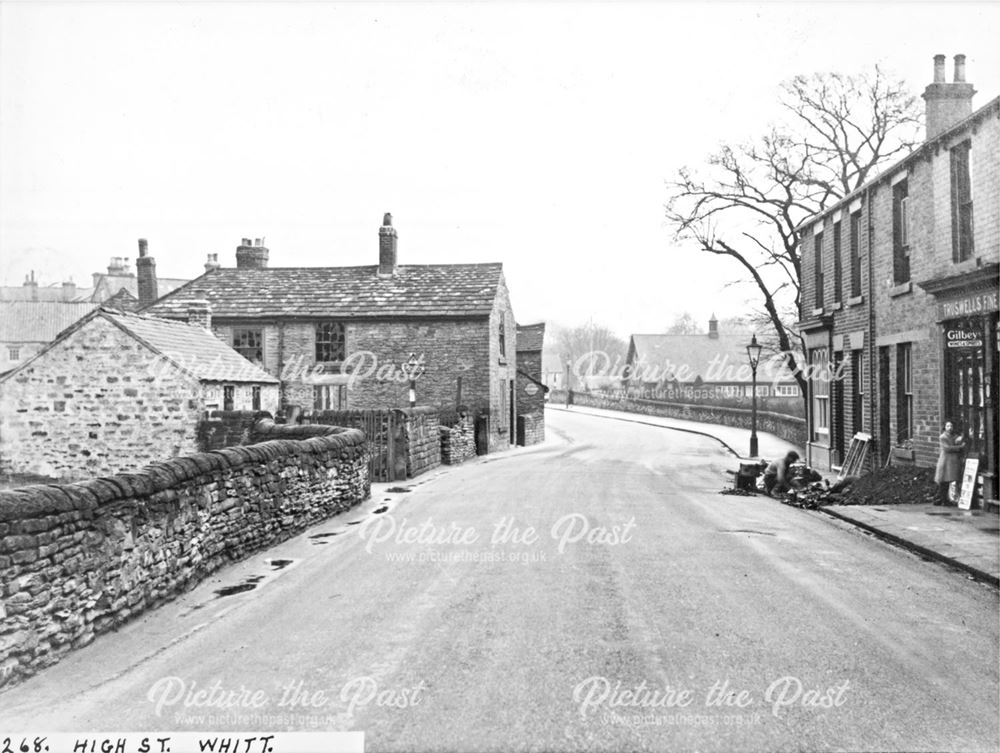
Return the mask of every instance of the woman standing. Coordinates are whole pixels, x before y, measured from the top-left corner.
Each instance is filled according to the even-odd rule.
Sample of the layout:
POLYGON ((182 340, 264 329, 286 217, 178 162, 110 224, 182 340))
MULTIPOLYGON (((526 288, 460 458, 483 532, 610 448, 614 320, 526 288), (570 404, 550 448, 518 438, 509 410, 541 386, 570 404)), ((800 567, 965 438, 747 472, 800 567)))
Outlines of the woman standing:
POLYGON ((938 501, 934 502, 934 506, 949 505, 949 499, 948 490, 951 483, 961 480, 961 453, 965 450, 963 437, 954 434, 954 424, 950 421, 946 421, 944 431, 939 437, 940 453, 936 468, 934 480, 938 484, 939 492, 938 501))

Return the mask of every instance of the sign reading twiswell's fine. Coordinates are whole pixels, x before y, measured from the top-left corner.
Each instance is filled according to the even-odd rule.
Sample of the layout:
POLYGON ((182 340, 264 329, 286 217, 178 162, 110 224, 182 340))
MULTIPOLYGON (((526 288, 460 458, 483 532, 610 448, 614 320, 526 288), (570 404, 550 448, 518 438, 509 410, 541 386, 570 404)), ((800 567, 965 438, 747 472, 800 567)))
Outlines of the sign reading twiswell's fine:
POLYGON ((11 734, 0 732, 0 753, 364 753, 364 732, 275 732, 271 733, 207 732, 107 733, 84 734, 64 733, 38 734, 11 734))

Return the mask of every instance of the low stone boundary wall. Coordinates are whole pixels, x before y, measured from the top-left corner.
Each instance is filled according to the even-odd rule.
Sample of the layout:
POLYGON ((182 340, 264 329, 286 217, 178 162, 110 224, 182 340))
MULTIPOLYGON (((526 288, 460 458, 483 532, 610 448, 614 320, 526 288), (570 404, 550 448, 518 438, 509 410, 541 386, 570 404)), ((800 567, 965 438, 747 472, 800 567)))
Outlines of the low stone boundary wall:
POLYGON ((453 426, 439 426, 441 449, 441 463, 448 465, 457 465, 475 457, 475 438, 474 427, 471 417, 463 414, 453 426))
POLYGON ((217 410, 211 412, 199 422, 197 433, 199 451, 204 452, 220 449, 237 445, 245 445, 252 443, 252 430, 257 421, 263 418, 271 418, 271 414, 265 411, 225 411, 217 410))
POLYGON ((183 593, 223 565, 295 535, 311 525, 354 506, 371 495, 367 452, 362 432, 321 427, 281 427, 286 438, 172 459, 135 472, 70 484, 32 486, 0 492, 0 686, 21 680, 141 613, 183 593))
POLYGON ((404 416, 404 433, 407 452, 406 465, 406 478, 413 478, 441 464, 441 449, 439 415, 437 409, 427 406, 398 411, 404 416))
POLYGON ((517 444, 523 446, 527 446, 539 443, 544 441, 544 416, 536 414, 526 414, 517 416, 517 444))
MULTIPOLYGON (((573 391, 571 404, 657 416, 683 419, 692 421, 751 429, 752 410, 718 406, 685 404, 626 398, 614 398, 573 391)), ((757 431, 770 433, 801 448, 805 447, 807 436, 806 423, 803 418, 764 411, 757 411, 757 431)), ((564 405, 566 401, 566 391, 552 391, 550 395, 550 402, 557 405, 564 405)))

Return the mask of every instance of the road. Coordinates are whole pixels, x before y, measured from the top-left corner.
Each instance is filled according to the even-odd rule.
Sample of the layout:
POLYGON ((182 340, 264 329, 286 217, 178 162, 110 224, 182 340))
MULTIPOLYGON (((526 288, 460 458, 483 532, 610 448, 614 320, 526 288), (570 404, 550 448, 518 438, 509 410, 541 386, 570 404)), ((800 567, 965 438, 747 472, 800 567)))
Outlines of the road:
POLYGON ((711 438, 571 413, 549 412, 548 442, 431 473, 392 493, 383 485, 365 506, 215 575, 184 597, 71 655, 41 675, 0 695, 0 720, 5 728, 59 731, 275 730, 364 730, 367 750, 760 750, 998 750, 998 592, 816 513, 784 506, 770 499, 719 495, 733 461, 711 438))

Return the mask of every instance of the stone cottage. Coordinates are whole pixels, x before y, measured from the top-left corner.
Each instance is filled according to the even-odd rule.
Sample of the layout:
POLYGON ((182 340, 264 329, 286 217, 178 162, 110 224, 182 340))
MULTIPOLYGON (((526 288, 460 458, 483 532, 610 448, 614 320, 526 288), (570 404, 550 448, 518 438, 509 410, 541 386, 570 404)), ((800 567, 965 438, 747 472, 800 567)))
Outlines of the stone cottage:
POLYGON ((544 441, 545 436, 544 417, 545 396, 549 388, 542 382, 542 357, 545 323, 538 323, 529 325, 517 325, 517 358, 518 368, 517 377, 518 411, 517 445, 530 445, 544 441))
MULTIPOLYGON (((58 479, 75 479, 136 469, 150 463, 198 451, 197 429, 207 409, 277 410, 279 381, 245 359, 203 327, 99 308, 60 333, 54 341, 17 368, 0 377, 0 474, 35 474, 58 479)), ((201 321, 205 322, 205 304, 194 303, 201 321)))
POLYGON ((462 405, 488 424, 487 444, 490 451, 508 447, 515 440, 517 393, 515 386, 517 363, 516 327, 501 263, 400 265, 397 256, 397 233, 387 213, 379 230, 378 265, 346 267, 268 267, 269 251, 261 242, 244 239, 236 251, 236 268, 215 268, 155 302, 144 311, 167 318, 185 319, 190 301, 205 298, 212 304, 212 330, 227 344, 281 380, 281 403, 284 410, 297 406, 306 411, 408 407, 414 403, 448 409, 462 405))

